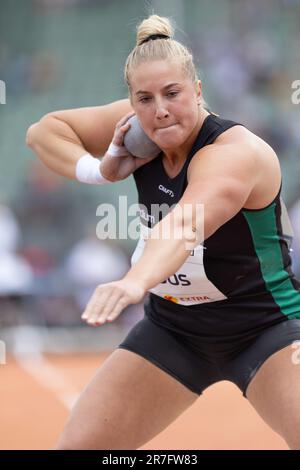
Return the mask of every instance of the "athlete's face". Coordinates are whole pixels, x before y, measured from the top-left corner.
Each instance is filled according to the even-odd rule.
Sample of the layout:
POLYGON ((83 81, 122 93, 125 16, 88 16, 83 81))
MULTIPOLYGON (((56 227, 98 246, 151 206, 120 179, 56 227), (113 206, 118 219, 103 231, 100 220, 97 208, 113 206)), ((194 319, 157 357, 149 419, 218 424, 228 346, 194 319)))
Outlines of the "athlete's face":
POLYGON ((185 75, 181 67, 176 62, 164 61, 161 60, 144 63, 139 66, 134 70, 130 81, 131 89, 131 103, 136 114, 146 134, 162 149, 175 149, 184 144, 191 134, 199 121, 199 105, 201 97, 201 81, 195 83, 185 75))

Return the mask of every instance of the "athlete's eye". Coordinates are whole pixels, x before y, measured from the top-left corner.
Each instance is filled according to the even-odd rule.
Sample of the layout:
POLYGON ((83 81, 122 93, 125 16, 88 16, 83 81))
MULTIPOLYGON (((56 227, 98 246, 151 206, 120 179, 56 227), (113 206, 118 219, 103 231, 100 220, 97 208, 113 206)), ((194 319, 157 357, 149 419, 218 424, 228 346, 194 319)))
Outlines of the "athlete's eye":
POLYGON ((175 91, 172 91, 168 93, 168 96, 173 97, 177 96, 179 92, 175 91))
POLYGON ((143 103, 144 103, 150 100, 150 97, 144 97, 139 100, 139 101, 143 103))

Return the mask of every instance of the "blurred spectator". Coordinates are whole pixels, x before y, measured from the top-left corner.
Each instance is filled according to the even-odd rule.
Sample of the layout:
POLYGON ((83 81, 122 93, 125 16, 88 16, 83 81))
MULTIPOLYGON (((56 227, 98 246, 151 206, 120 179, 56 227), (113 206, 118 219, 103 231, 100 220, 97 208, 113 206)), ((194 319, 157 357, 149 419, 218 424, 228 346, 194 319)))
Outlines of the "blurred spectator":
POLYGON ((28 261, 31 266, 36 277, 42 277, 49 273, 54 267, 54 263, 53 259, 47 251, 35 245, 29 245, 22 250, 22 254, 24 258, 28 261))
MULTIPOLYGON (((65 282, 69 284, 70 290, 75 298, 77 306, 82 314, 95 289, 100 284, 115 281, 122 278, 130 268, 130 264, 128 259, 121 248, 108 241, 100 240, 94 236, 90 235, 81 240, 73 246, 65 261, 65 282)), ((131 328, 135 323, 143 317, 143 302, 128 306, 116 320, 117 324, 127 329, 131 328)), ((80 321, 80 315, 78 315, 78 321, 80 321)))
POLYGON ((129 269, 129 262, 127 257, 120 248, 105 241, 97 239, 96 236, 88 236, 74 245, 67 257, 65 267, 67 276, 73 287, 76 300, 80 309, 83 311, 97 285, 117 280, 123 277, 129 269))
POLYGON ((0 251, 0 297, 15 296, 21 296, 32 293, 31 291, 33 280, 33 274, 30 265, 23 258, 16 254, 11 252, 6 252, 0 251))
POLYGON ((21 233, 19 225, 16 218, 11 209, 4 205, 0 203, 0 252, 4 251, 14 252, 19 246, 21 237, 21 233))
POLYGON ((29 264, 21 256, 16 253, 21 241, 21 231, 17 220, 10 208, 0 203, 0 297, 11 296, 20 296, 29 293, 31 288, 33 278, 33 274, 29 264))

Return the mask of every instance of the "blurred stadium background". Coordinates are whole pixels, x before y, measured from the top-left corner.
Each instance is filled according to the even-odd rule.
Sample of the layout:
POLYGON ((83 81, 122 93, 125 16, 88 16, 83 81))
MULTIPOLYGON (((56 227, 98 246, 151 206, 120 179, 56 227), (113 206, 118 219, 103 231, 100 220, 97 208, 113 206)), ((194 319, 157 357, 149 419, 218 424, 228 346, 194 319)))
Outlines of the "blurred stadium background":
POLYGON ((206 0, 23 0, 2 0, 0 7, 0 79, 6 83, 6 104, 0 104, 0 338, 9 354, 71 353, 107 351, 112 349, 143 314, 141 304, 127 308, 115 323, 94 329, 82 324, 80 315, 87 300, 97 284, 120 278, 128 268, 135 241, 117 240, 102 241, 96 238, 97 206, 104 202, 117 204, 119 194, 126 195, 130 204, 136 201, 137 196, 132 177, 123 182, 103 187, 93 187, 62 179, 45 168, 25 145, 25 135, 28 127, 50 111, 103 104, 126 97, 127 90, 123 80, 123 67, 127 56, 135 44, 135 28, 137 23, 152 12, 173 18, 177 27, 176 38, 192 49, 203 83, 204 96, 211 110, 223 116, 240 122, 267 141, 278 152, 283 172, 283 196, 291 216, 295 232, 293 258, 294 268, 300 276, 300 159, 300 108, 291 101, 293 81, 299 80, 300 0, 266 0, 247 2, 240 0, 224 0, 217 2, 206 0))

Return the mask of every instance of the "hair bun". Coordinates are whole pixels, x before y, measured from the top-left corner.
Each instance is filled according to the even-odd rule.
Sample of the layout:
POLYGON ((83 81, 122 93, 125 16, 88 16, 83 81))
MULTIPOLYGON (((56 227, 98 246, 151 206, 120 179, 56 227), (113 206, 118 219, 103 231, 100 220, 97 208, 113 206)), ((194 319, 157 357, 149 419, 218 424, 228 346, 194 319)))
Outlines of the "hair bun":
POLYGON ((137 28, 137 46, 138 46, 152 39, 171 39, 174 34, 174 30, 169 19, 164 17, 161 17, 157 15, 150 15, 147 19, 143 20, 137 28))

